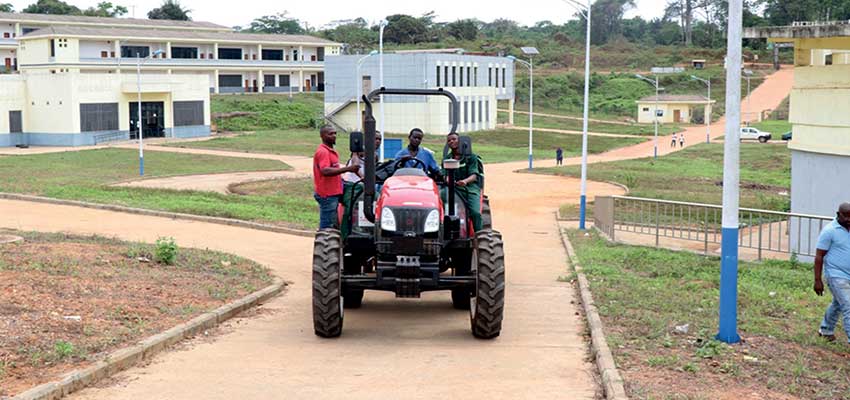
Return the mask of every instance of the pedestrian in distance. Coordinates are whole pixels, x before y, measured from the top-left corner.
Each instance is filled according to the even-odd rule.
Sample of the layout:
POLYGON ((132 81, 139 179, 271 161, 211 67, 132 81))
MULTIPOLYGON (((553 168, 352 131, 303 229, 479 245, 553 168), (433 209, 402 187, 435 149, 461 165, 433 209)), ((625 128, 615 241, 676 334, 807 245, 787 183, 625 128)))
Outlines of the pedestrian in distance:
POLYGON ((675 132, 672 136, 671 147, 675 148, 676 147, 677 139, 677 135, 675 132))
POLYGON ((561 147, 557 147, 556 152, 556 165, 561 166, 563 165, 563 150, 561 147))
POLYGON ((843 326, 850 344, 850 203, 846 202, 839 206, 836 218, 822 230, 818 239, 814 267, 814 291, 818 296, 822 296, 824 292, 823 274, 826 278, 828 287, 833 297, 833 302, 828 306, 818 331, 819 335, 830 341, 835 341, 834 331, 840 316, 843 320, 843 326))
POLYGON ((341 175, 347 172, 358 172, 360 165, 351 165, 340 168, 339 155, 334 149, 337 132, 331 125, 325 125, 320 130, 320 135, 322 142, 318 147, 313 157, 314 198, 318 202, 320 219, 319 230, 336 227, 337 220, 337 209, 343 190, 341 175))
POLYGON ((678 135, 679 139, 679 147, 682 148, 684 147, 685 137, 684 138, 684 133, 681 133, 678 135))

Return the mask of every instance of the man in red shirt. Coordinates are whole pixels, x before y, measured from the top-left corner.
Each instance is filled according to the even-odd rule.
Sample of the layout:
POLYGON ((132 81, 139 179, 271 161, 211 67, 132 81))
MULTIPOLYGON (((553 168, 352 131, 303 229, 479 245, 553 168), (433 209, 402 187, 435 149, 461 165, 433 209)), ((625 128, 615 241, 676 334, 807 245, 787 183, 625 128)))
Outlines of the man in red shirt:
POLYGON ((356 172, 359 168, 358 164, 340 168, 338 153, 333 148, 336 142, 336 131, 331 125, 325 125, 319 130, 322 142, 317 149, 313 157, 314 197, 318 203, 320 214, 320 224, 319 229, 333 228, 337 221, 337 209, 339 202, 339 198, 342 194, 342 183, 340 175, 349 172, 356 172))

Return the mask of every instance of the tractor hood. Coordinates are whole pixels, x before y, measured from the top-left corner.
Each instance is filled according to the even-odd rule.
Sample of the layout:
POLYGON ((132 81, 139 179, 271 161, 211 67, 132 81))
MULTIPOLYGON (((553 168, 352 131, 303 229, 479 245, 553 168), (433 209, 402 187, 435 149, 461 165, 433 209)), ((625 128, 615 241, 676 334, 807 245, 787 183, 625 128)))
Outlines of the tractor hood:
POLYGON ((441 208, 441 202, 438 188, 431 178, 420 176, 395 176, 386 180, 382 189, 380 200, 382 206, 399 207, 408 207, 441 208))

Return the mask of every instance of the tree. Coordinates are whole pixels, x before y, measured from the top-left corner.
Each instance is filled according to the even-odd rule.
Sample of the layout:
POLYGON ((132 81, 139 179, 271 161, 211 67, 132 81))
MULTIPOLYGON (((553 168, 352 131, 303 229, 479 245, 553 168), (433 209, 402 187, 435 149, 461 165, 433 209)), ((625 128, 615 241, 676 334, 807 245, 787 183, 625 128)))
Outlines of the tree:
POLYGON ((425 20, 402 14, 396 14, 385 17, 389 24, 385 27, 384 34, 384 39, 389 42, 399 44, 413 44, 427 41, 429 37, 429 27, 425 20))
POLYGON ((446 25, 446 32, 451 36, 459 40, 467 40, 472 41, 477 38, 479 28, 477 22, 471 19, 463 19, 450 23, 446 25))
POLYGON ((14 13, 14 6, 10 3, 0 3, 0 12, 14 13))
POLYGON ((346 52, 350 54, 356 54, 363 53, 367 50, 374 47, 378 42, 378 33, 370 29, 366 20, 362 18, 358 18, 353 20, 336 21, 333 27, 321 31, 320 35, 330 40, 341 43, 347 44, 346 52))
POLYGON ((118 17, 126 14, 128 10, 125 6, 117 5, 113 5, 111 2, 106 1, 98 3, 96 7, 89 7, 81 13, 86 16, 107 17, 118 17))
POLYGON ((604 44, 613 38, 621 34, 623 17, 626 11, 635 6, 634 0, 597 0, 592 6, 591 42, 594 44, 604 44))
POLYGON ((176 0, 165 0, 159 8, 152 9, 148 14, 148 19, 177 20, 187 21, 191 20, 189 14, 191 10, 186 9, 176 0))
POLYGON ((37 2, 28 6, 21 11, 24 13, 47 14, 60 15, 81 15, 81 10, 77 7, 60 0, 38 0, 37 2))
POLYGON ((301 25, 299 20, 287 17, 287 11, 273 15, 263 16, 252 21, 247 31, 251 32, 277 34, 302 34, 306 31, 301 25))

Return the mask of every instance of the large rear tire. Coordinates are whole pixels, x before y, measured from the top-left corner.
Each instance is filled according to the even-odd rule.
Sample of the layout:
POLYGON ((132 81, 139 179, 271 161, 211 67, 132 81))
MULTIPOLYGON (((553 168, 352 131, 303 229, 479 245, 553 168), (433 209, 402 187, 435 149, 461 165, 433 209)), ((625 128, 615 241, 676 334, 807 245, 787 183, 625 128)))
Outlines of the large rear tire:
POLYGON ((314 241, 313 264, 313 280, 312 284, 314 333, 318 336, 328 338, 338 337, 341 333, 343 324, 342 274, 343 264, 342 239, 339 231, 334 229, 324 229, 317 232, 314 241))
POLYGON ((488 196, 484 196, 483 201, 481 212, 482 220, 482 229, 492 229, 492 218, 490 204, 488 196))
POLYGON ((476 277, 476 286, 470 304, 470 312, 472 332, 475 337, 483 339, 491 339, 500 335, 504 309, 505 273, 503 243, 501 233, 488 229, 476 233, 477 252, 474 259, 473 272, 476 277))

